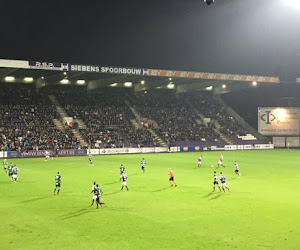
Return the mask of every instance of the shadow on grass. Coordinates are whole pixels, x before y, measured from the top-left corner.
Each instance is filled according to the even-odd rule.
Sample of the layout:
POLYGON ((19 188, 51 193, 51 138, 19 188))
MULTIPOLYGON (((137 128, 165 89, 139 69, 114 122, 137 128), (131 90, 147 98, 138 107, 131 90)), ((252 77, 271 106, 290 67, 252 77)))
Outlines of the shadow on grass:
POLYGON ((214 200, 219 198, 223 196, 225 194, 222 193, 220 193, 214 197, 213 197, 209 200, 214 200))
POLYGON ((40 197, 26 200, 19 202, 22 203, 26 203, 42 200, 48 198, 48 196, 43 196, 45 197, 40 197))
POLYGON ((112 195, 119 193, 120 193, 120 190, 117 191, 109 193, 104 193, 103 196, 107 196, 112 195))
POLYGON ((78 210, 74 212, 72 212, 66 215, 61 216, 59 217, 63 220, 70 219, 76 217, 78 217, 85 214, 89 213, 93 211, 92 208, 84 208, 79 210, 78 210))
POLYGON ((201 198, 206 198, 211 196, 212 195, 217 193, 211 192, 206 195, 201 198))
POLYGON ((171 188, 169 187, 164 187, 166 188, 162 188, 157 190, 150 191, 153 192, 160 192, 164 190, 171 188))

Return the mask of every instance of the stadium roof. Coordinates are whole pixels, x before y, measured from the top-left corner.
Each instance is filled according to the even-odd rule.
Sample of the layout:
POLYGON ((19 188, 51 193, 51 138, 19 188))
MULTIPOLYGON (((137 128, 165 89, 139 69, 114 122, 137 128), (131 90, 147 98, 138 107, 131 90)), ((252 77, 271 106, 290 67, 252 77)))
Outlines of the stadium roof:
POLYGON ((214 73, 198 72, 194 72, 171 70, 153 69, 126 67, 101 66, 97 65, 87 65, 64 63, 12 60, 0 59, 0 81, 6 81, 8 76, 13 76, 12 81, 21 82, 25 81, 26 76, 34 79, 26 78, 32 81, 41 81, 48 85, 61 83, 61 80, 65 79, 65 83, 78 84, 84 84, 93 85, 93 87, 123 86, 127 82, 128 87, 133 86, 137 91, 155 88, 161 88, 172 87, 172 83, 176 86, 193 86, 194 89, 204 89, 211 86, 225 89, 228 86, 248 86, 254 82, 263 83, 280 83, 279 77, 265 76, 242 75, 214 73))

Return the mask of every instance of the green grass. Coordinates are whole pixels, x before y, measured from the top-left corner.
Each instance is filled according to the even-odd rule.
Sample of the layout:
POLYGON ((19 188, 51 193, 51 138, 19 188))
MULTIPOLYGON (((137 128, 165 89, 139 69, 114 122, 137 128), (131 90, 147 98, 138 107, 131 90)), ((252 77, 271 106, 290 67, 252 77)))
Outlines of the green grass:
POLYGON ((247 151, 223 152, 226 168, 219 169, 227 176, 227 184, 233 193, 229 194, 212 193, 213 165, 216 166, 221 152, 203 152, 203 168, 197 169, 197 153, 102 156, 94 157, 95 166, 90 168, 87 157, 56 158, 47 162, 42 159, 17 159, 13 161, 20 169, 18 183, 11 182, 1 169, 0 176, 0 249, 235 249, 300 249, 300 194, 299 190, 300 170, 300 150, 275 150, 271 151, 247 151), (97 181, 104 192, 102 199, 108 205, 99 209, 89 207, 92 197, 90 193, 93 181, 97 181), (122 162, 127 170, 129 191, 120 191, 119 166, 122 162), (53 196, 54 178, 58 169, 62 176, 62 186, 60 196, 53 196), (170 187, 168 181, 168 166, 173 169, 178 187, 170 187), (234 173, 234 160, 238 161, 242 175, 240 179, 234 173), (147 160, 146 173, 142 174, 140 163, 142 156, 147 160))

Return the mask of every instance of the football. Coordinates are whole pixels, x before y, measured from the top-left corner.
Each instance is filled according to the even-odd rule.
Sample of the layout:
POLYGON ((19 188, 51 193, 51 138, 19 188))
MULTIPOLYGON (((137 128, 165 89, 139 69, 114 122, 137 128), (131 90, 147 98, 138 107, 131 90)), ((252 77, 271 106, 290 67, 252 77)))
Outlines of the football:
POLYGON ((211 165, 212 168, 215 166, 211 165))

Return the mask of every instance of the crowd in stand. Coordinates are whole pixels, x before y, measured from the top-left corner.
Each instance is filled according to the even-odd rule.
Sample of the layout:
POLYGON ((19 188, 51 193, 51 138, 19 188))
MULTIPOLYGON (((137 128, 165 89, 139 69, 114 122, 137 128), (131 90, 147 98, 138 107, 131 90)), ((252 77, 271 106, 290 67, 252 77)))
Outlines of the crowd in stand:
POLYGON ((136 109, 143 117, 143 119, 156 121, 157 125, 154 129, 161 138, 168 143, 169 146, 175 146, 178 141, 199 141, 208 140, 213 141, 218 139, 218 135, 210 126, 206 126, 200 122, 200 119, 194 110, 185 102, 183 98, 177 97, 171 90, 160 90, 158 91, 152 91, 142 94, 133 96, 130 100, 136 109))
POLYGON ((67 114, 76 119, 81 119, 87 127, 78 129, 81 134, 91 147, 99 148, 123 147, 138 146, 142 147, 157 146, 159 145, 150 132, 150 131, 145 128, 139 126, 135 127, 131 121, 135 119, 134 115, 126 103, 125 100, 129 93, 125 90, 120 90, 115 89, 111 90, 104 90, 103 92, 95 91, 90 93, 80 92, 74 95, 74 91, 60 91, 55 94, 57 98, 63 106, 67 114))
POLYGON ((205 141, 216 142, 220 139, 216 129, 229 136, 246 134, 242 128, 226 111, 222 105, 213 100, 212 96, 206 93, 184 94, 178 96, 171 90, 154 90, 143 93, 134 94, 130 90, 122 89, 106 89, 98 91, 87 92, 85 88, 70 86, 60 86, 56 88, 43 88, 38 92, 31 86, 27 85, 13 86, 7 85, 0 94, 0 142, 1 150, 31 150, 60 148, 75 149, 87 146, 92 148, 131 147, 150 147, 161 145, 153 134, 157 134, 169 146, 174 146, 181 142, 201 142, 205 141), (76 126, 59 129, 55 127, 53 119, 62 120, 49 98, 49 94, 54 95, 67 114, 74 119, 74 124, 79 124, 80 119, 86 126, 76 126), (81 145, 73 133, 74 128, 78 130, 88 145, 81 145), (136 110, 140 117, 136 117, 131 110, 131 106, 136 110), (211 120, 204 123, 200 114, 211 120))
POLYGON ((15 85, 11 86, 7 84, 0 93, 0 144, 1 150, 17 150, 21 151, 25 150, 48 149, 53 149, 54 147, 65 148, 77 148, 79 145, 77 140, 73 135, 72 131, 68 129, 56 129, 53 123, 53 119, 58 119, 59 116, 55 108, 51 103, 47 95, 41 93, 37 93, 31 86, 15 85))
POLYGON ((203 114, 206 118, 210 118, 212 126, 216 127, 216 121, 220 126, 220 130, 224 135, 230 136, 245 135, 246 133, 242 126, 235 121, 233 117, 228 114, 223 106, 217 101, 213 99, 213 96, 208 93, 199 93, 195 94, 188 94, 188 96, 185 96, 189 101, 197 110, 201 114, 203 114))

